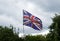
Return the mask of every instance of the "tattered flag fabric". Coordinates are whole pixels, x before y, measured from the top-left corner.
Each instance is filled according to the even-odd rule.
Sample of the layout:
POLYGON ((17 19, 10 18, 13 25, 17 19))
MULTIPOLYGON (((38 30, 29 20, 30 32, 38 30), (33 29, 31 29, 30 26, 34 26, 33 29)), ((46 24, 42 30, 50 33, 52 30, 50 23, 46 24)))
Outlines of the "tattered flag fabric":
POLYGON ((36 30, 41 30, 42 28, 42 23, 41 19, 40 19, 37 17, 33 15, 25 10, 23 10, 23 25, 28 26, 36 30))

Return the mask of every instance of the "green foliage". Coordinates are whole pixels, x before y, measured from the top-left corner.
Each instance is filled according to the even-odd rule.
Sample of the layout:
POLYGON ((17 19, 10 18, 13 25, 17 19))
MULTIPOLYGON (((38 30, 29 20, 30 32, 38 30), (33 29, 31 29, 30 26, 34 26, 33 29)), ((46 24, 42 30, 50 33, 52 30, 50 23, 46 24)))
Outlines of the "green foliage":
POLYGON ((49 29, 50 27, 50 32, 46 37, 47 41, 60 41, 60 15, 56 15, 53 19, 52 17, 53 22, 50 26, 49 29))
POLYGON ((27 36, 25 37, 25 41, 45 41, 45 37, 41 35, 36 35, 38 36, 27 36))
POLYGON ((0 26, 0 41, 18 41, 19 39, 18 35, 13 33, 13 30, 8 28, 9 27, 4 27, 0 26))
POLYGON ((13 29, 9 29, 9 28, 5 26, 6 27, 0 26, 0 41, 45 41, 45 37, 41 35, 33 36, 31 36, 29 35, 24 38, 25 39, 19 38, 17 34, 13 32, 13 29))

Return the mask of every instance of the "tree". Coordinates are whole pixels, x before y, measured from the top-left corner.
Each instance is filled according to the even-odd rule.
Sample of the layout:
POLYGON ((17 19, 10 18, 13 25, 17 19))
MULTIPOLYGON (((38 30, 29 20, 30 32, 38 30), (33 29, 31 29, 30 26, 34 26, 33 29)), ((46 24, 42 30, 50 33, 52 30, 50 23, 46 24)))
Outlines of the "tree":
POLYGON ((60 15, 56 15, 54 16, 56 17, 52 18, 53 22, 50 26, 49 29, 50 27, 50 33, 46 36, 47 40, 48 41, 60 41, 60 15))
POLYGON ((28 36, 25 37, 25 41, 45 41, 45 37, 41 35, 33 36, 28 35, 28 36))
POLYGON ((0 26, 0 41, 18 41, 23 40, 19 38, 17 34, 14 34, 12 29, 9 29, 9 28, 5 26, 6 27, 0 26))

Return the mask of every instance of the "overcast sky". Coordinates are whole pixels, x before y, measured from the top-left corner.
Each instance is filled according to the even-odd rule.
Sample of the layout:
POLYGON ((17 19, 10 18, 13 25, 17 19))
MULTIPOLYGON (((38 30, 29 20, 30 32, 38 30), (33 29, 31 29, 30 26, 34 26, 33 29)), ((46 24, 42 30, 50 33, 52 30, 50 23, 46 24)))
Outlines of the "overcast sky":
POLYGON ((36 16, 42 20, 43 25, 43 29, 44 30, 38 31, 26 26, 24 26, 25 33, 27 34, 36 33, 36 34, 40 33, 45 34, 49 32, 48 29, 49 31, 48 27, 52 22, 51 18, 55 15, 53 14, 60 12, 60 0, 0 0, 0 25, 7 26, 9 26, 11 24, 18 29, 19 28, 20 29, 19 32, 22 33, 23 29, 23 24, 22 26, 23 22, 22 19, 23 21, 23 9, 29 12, 35 16, 36 16))

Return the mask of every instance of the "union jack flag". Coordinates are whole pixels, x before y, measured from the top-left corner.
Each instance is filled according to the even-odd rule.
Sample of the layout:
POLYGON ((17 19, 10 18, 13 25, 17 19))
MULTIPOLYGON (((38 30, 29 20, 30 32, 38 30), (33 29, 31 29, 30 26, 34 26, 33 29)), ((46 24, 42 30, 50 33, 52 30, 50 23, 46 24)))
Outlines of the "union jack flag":
POLYGON ((23 25, 25 25, 31 27, 36 30, 41 30, 42 28, 42 21, 37 17, 36 17, 30 13, 24 10, 23 11, 23 25))

